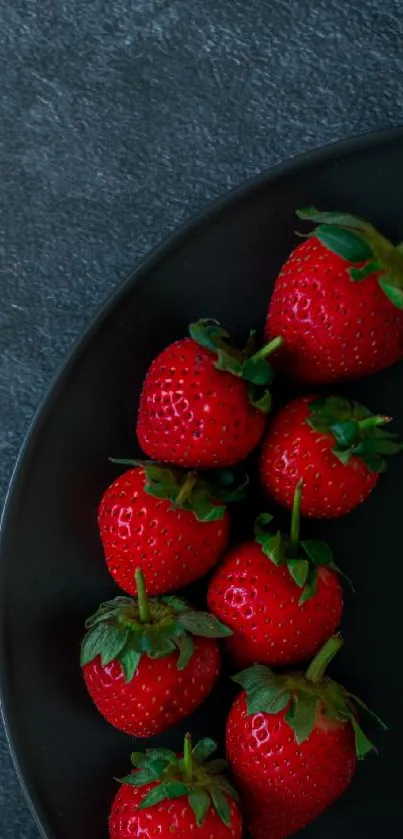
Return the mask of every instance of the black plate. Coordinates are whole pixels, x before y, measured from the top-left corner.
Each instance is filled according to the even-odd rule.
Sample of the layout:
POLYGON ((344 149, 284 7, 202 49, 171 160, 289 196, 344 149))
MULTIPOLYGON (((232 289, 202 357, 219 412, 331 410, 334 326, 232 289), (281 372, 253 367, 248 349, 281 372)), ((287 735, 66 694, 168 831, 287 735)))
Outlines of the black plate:
MULTIPOLYGON (((185 333, 188 321, 206 315, 217 317, 234 332, 244 335, 250 326, 262 326, 272 284, 283 259, 294 244, 295 208, 312 202, 325 208, 344 209, 367 216, 395 241, 403 240, 403 134, 400 130, 350 141, 304 157, 258 178, 207 211, 149 259, 113 296, 72 354, 41 409, 25 445, 12 484, 2 531, 0 577, 0 660, 4 715, 18 771, 47 839, 107 839, 107 813, 116 785, 112 778, 127 771, 133 741, 109 727, 90 704, 79 672, 78 649, 84 617, 116 591, 106 570, 97 533, 96 509, 101 493, 117 471, 107 457, 136 455, 135 416, 141 382, 151 358, 167 343, 185 333)), ((364 698, 388 723, 392 732, 379 738, 380 754, 360 765, 354 783, 339 803, 303 834, 307 837, 397 837, 403 834, 400 772, 403 741, 400 713, 402 680, 399 665, 400 620, 403 579, 400 532, 402 459, 397 456, 371 498, 357 511, 337 523, 308 526, 329 539, 337 551, 337 561, 356 582, 356 598, 348 597, 344 623, 346 646, 333 672, 364 698)), ((349 386, 348 390, 371 409, 395 416, 395 426, 403 432, 402 363, 387 372, 349 386)), ((193 733, 222 737, 223 719, 233 690, 226 678, 191 722, 193 733)), ((163 738, 175 747, 187 725, 163 738)), ((196 586, 198 600, 203 590, 196 586)))

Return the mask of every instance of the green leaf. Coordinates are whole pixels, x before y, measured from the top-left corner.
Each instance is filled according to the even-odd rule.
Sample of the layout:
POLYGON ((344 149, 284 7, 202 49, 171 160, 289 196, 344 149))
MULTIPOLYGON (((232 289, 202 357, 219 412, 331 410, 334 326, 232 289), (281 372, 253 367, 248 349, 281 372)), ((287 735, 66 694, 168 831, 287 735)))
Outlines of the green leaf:
POLYGON ((90 662, 100 654, 103 646, 104 640, 107 634, 108 628, 104 623, 97 625, 95 628, 90 630, 85 636, 81 645, 81 666, 84 666, 90 662))
POLYGON ((301 588, 305 586, 307 579, 309 571, 309 563, 307 560, 299 559, 289 559, 287 562, 287 567, 290 574, 295 583, 301 588))
POLYGON ((279 531, 269 539, 266 544, 266 549, 264 549, 264 553, 270 558, 275 565, 279 566, 283 564, 285 560, 285 547, 282 535, 280 531, 279 531))
POLYGON ((350 446, 357 438, 359 434, 359 426, 357 421, 353 419, 346 421, 332 424, 330 429, 338 444, 342 446, 350 446))
POLYGON ((201 612, 189 611, 181 614, 178 619, 178 622, 182 628, 196 636, 211 638, 222 638, 232 636, 232 631, 218 620, 212 614, 201 612))
POLYGON ((310 403, 309 408, 310 417, 321 417, 326 421, 329 427, 334 421, 348 421, 352 416, 352 406, 350 401, 344 397, 334 396, 328 397, 319 397, 310 403))
POLYGON ((171 750, 166 748, 157 748, 147 749, 147 759, 158 760, 164 760, 169 762, 176 761, 176 754, 171 750))
POLYGON ((110 624, 99 623, 86 635, 83 641, 81 649, 81 664, 83 665, 94 659, 97 655, 101 656, 102 665, 106 666, 117 657, 125 645, 129 635, 129 630, 118 628, 110 624))
POLYGON ((233 799, 234 801, 239 802, 240 798, 238 793, 236 789, 232 786, 225 776, 221 776, 219 780, 219 785, 223 792, 225 792, 227 796, 233 799))
POLYGON ((159 600, 173 610, 176 614, 180 614, 184 612, 189 611, 189 605, 186 601, 181 598, 174 595, 164 595, 159 598, 159 600))
POLYGON ((217 361, 215 365, 217 369, 221 371, 228 372, 238 377, 242 377, 243 371, 243 363, 240 359, 235 357, 228 352, 226 348, 217 352, 218 357, 217 361))
POLYGON ((231 824, 231 816, 230 807, 226 796, 220 789, 216 787, 211 787, 211 798, 214 806, 219 817, 224 824, 229 827, 231 824))
POLYGON ((210 774, 220 774, 226 771, 228 767, 228 763, 225 759, 221 759, 217 758, 217 759, 212 760, 205 764, 204 769, 210 774))
POLYGON ((150 481, 145 484, 145 492, 155 498, 164 500, 169 501, 174 501, 177 491, 168 485, 154 483, 150 481))
POLYGON ((280 683, 276 684, 274 683, 271 687, 267 685, 247 694, 247 705, 248 715, 252 715, 261 712, 269 714, 277 714, 286 708, 290 700, 290 691, 280 683))
POLYGON ((272 522, 273 518, 270 514, 264 513, 258 516, 255 523, 255 541, 261 546, 263 553, 267 556, 277 565, 283 564, 285 557, 285 550, 283 542, 282 535, 279 531, 275 533, 266 528, 272 522))
POLYGON ((217 344, 219 345, 221 340, 227 340, 231 336, 221 326, 218 321, 211 319, 205 318, 189 325, 189 335, 196 343, 214 352, 217 350, 217 344))
POLYGON ((246 669, 232 677, 232 680, 241 686, 247 693, 249 692, 265 686, 270 682, 276 683, 279 680, 277 676, 268 666, 256 664, 246 669))
POLYGON ((399 309, 403 309, 403 288, 399 285, 394 283, 389 275, 382 275, 378 280, 379 285, 394 306, 399 309))
MULTIPOLYGON (((161 465, 152 461, 144 461, 143 466, 146 476, 152 483, 165 485, 173 489, 177 488, 179 481, 179 476, 183 473, 179 473, 179 471, 163 465, 161 465)), ((186 480, 186 473, 184 473, 184 477, 186 480)))
POLYGON ((379 716, 375 713, 357 696, 351 693, 346 694, 354 703, 354 704, 359 706, 360 712, 362 714, 366 717, 369 722, 373 724, 381 730, 386 731, 389 729, 379 716))
POLYGON ((206 761, 217 749, 217 745, 214 740, 208 738, 204 738, 195 745, 193 749, 193 757, 198 763, 202 763, 206 761))
POLYGON ((141 787, 154 781, 155 779, 153 772, 146 768, 145 769, 130 774, 119 780, 121 784, 126 784, 137 787, 141 787))
POLYGON ((133 604, 132 598, 122 596, 101 604, 95 614, 89 617, 85 622, 85 626, 87 629, 93 627, 99 623, 105 623, 113 619, 123 610, 127 608, 131 608, 133 604))
POLYGON ((256 541, 260 544, 264 544, 267 540, 267 538, 273 536, 272 532, 268 531, 267 527, 273 520, 273 515, 266 513, 261 513, 257 518, 255 522, 255 537, 256 541))
POLYGON ((137 668, 141 658, 141 653, 129 647, 129 648, 119 655, 119 660, 121 664, 123 671, 126 683, 131 682, 137 670, 137 668))
POLYGON ((252 384, 249 389, 249 400, 252 405, 263 413, 267 414, 270 412, 272 404, 272 398, 270 392, 266 389, 262 395, 252 384))
POLYGON ((355 739, 356 753, 359 760, 364 759, 367 754, 372 751, 377 752, 376 748, 372 742, 368 738, 360 726, 356 719, 352 716, 351 722, 354 732, 355 739))
POLYGON ((401 443, 398 443, 388 438, 384 438, 379 436, 374 436, 363 439, 355 448, 353 453, 364 458, 368 455, 377 454, 384 454, 391 455, 400 452, 403 447, 401 443))
POLYGON ((161 776, 163 772, 165 772, 171 761, 164 758, 157 758, 153 759, 149 758, 148 766, 148 770, 154 775, 155 780, 158 780, 161 776))
POLYGON ((333 224, 328 224, 319 226, 314 232, 314 234, 324 246, 349 262, 357 263, 373 258, 373 253, 372 248, 366 240, 359 234, 333 224))
POLYGON ((143 752, 133 752, 130 757, 132 765, 136 768, 141 769, 146 768, 148 763, 149 758, 147 754, 143 752))
POLYGON ((308 425, 315 431, 321 434, 330 434, 330 419, 327 417, 323 417, 319 415, 313 414, 310 416, 308 416, 307 421, 308 425))
POLYGON ((153 653, 154 648, 155 638, 153 630, 153 627, 149 626, 147 629, 145 625, 140 636, 141 651, 150 655, 153 653))
POLYGON ((184 670, 188 665, 191 659, 194 652, 194 643, 191 635, 186 635, 188 634, 184 633, 175 638, 175 642, 180 654, 178 659, 177 666, 177 670, 184 670))
POLYGON ((201 826, 210 807, 210 796, 205 790, 201 789, 197 790, 193 790, 189 796, 189 802, 196 819, 197 826, 201 826))
POLYGON ((316 223, 338 225, 359 230, 368 230, 373 229, 371 225, 363 220, 349 213, 319 211, 314 207, 312 206, 295 211, 298 218, 316 223))
POLYGON ((346 466, 349 464, 352 454, 352 450, 347 450, 347 451, 339 449, 336 445, 332 450, 333 454, 337 457, 342 464, 346 466))
POLYGON ((363 280, 374 273, 380 270, 381 266, 378 262, 373 260, 368 262, 360 268, 349 268, 348 272, 353 282, 359 282, 363 280))
POLYGON ((110 462, 118 465, 122 465, 134 467, 139 466, 143 466, 143 461, 137 459, 121 458, 107 458, 110 462))
POLYGON ((318 698, 312 694, 300 691, 292 697, 291 703, 285 717, 286 721, 294 733, 298 744, 300 744, 309 738, 315 724, 318 702, 318 698))
POLYGON ((243 378, 253 384, 261 386, 266 386, 272 383, 274 376, 273 370, 269 362, 264 358, 258 356, 254 357, 253 356, 245 362, 243 368, 243 378))
POLYGON ((299 605, 303 605, 302 604, 316 595, 318 590, 318 581, 317 572, 315 568, 310 570, 306 584, 299 599, 299 605))
POLYGON ((333 561, 333 552, 329 545, 325 541, 318 539, 308 539, 300 542, 300 545, 308 556, 315 566, 330 565, 333 561))
POLYGON ((195 514, 198 521, 203 522, 208 522, 221 520, 224 517, 226 510, 225 506, 212 503, 212 499, 205 494, 200 492, 193 492, 191 499, 191 507, 195 514))
POLYGON ((245 496, 245 492, 249 485, 249 478, 247 474, 242 472, 237 474, 234 469, 216 469, 211 475, 210 481, 212 488, 212 495, 219 500, 232 501, 236 501, 243 500, 245 496))
POLYGON ((146 809, 160 803, 162 801, 176 799, 189 794, 190 791, 188 786, 181 782, 167 780, 155 787, 143 798, 142 802, 138 805, 138 809, 146 809))

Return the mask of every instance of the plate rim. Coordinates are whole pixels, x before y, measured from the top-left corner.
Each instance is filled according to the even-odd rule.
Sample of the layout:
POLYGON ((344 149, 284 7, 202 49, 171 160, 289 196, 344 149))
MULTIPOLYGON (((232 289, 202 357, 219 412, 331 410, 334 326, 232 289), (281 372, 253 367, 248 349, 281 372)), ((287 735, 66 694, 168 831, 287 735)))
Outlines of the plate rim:
MULTIPOLYGON (((284 160, 243 181, 238 185, 212 201, 208 201, 199 212, 191 215, 171 231, 137 265, 130 273, 123 278, 101 303, 99 310, 73 342, 54 372, 28 426, 11 474, 0 519, 0 582, 6 554, 5 547, 7 532, 13 521, 13 506, 18 500, 19 489, 24 480, 24 472, 29 468, 30 458, 34 450, 37 436, 42 425, 64 387, 64 382, 82 353, 103 323, 128 292, 132 290, 140 279, 162 261, 174 248, 178 248, 202 226, 213 221, 228 208, 245 199, 248 195, 320 162, 326 162, 383 145, 389 145, 403 139, 403 125, 395 127, 357 134, 344 139, 334 141, 284 160)), ((9 692, 2 662, 6 659, 3 641, 3 620, 0 612, 0 714, 12 763, 30 811, 43 839, 57 839, 41 804, 37 800, 30 781, 23 767, 23 759, 18 756, 12 733, 12 713, 7 709, 9 692)))

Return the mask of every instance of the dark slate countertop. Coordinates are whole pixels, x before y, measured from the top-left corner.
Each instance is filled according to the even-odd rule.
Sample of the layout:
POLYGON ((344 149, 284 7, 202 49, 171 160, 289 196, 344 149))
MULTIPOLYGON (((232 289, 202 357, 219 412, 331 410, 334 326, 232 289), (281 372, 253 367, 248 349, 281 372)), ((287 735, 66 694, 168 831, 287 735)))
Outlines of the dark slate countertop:
MULTIPOLYGON (((284 159, 349 135, 395 126, 403 122, 403 8, 400 0, 315 0, 307 3, 294 0, 95 0, 0 0, 2 69, 0 158, 1 164, 1 216, 0 389, 1 393, 0 446, 2 457, 0 488, 3 500, 15 458, 35 410, 62 358, 105 298, 146 253, 187 217, 243 180, 284 159)), ((0 735, 0 839, 38 839, 38 832, 22 796, 1 730, 0 735)))

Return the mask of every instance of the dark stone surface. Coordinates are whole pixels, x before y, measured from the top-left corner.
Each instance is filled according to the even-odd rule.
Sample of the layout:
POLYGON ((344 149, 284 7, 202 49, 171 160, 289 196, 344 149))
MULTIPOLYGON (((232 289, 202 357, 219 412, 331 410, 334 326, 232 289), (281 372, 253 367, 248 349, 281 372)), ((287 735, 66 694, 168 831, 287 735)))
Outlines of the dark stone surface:
MULTIPOLYGON (((210 200, 254 174, 288 157, 349 135, 394 126, 403 122, 403 8, 400 0, 319 0, 303 3, 296 0, 171 0, 40 0, 1 0, 0 50, 2 55, 1 114, 1 215, 0 391, 1 395, 0 446, 2 457, 0 488, 3 499, 12 467, 33 413, 67 350, 113 288, 154 246, 181 222, 210 200)), ((4 736, 0 732, 0 839, 37 839, 38 831, 24 802, 8 754, 4 736)))

